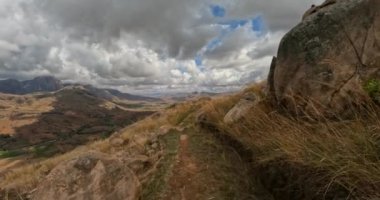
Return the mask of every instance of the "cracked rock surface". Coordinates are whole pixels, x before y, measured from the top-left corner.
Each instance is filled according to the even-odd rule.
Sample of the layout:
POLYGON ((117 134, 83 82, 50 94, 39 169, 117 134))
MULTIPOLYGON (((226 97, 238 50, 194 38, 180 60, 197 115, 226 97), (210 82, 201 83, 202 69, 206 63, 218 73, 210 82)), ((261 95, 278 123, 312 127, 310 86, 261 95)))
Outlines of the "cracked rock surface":
POLYGON ((326 2, 320 6, 313 8, 305 13, 303 21, 285 35, 281 42, 277 57, 272 64, 268 85, 271 96, 277 104, 294 113, 301 113, 316 116, 327 116, 337 114, 342 114, 357 106, 365 105, 371 99, 362 86, 371 79, 380 79, 380 0, 336 0, 326 2))
POLYGON ((91 152, 77 158, 62 164, 56 167, 37 188, 36 193, 32 199, 45 200, 53 200, 82 199, 105 200, 109 199, 116 200, 129 200, 137 199, 141 187, 138 179, 132 171, 121 161, 108 155, 96 152, 91 152))

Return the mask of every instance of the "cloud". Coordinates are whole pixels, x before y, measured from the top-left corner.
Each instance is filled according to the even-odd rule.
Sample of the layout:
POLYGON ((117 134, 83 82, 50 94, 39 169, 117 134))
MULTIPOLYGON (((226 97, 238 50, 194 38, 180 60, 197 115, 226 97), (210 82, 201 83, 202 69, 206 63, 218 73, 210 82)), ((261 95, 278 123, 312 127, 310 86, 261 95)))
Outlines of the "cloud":
POLYGON ((235 18, 248 18, 256 15, 261 14, 268 24, 269 29, 272 31, 276 31, 287 30, 297 24, 301 19, 303 13, 313 4, 320 4, 325 0, 308 0, 304 1, 298 0, 267 0, 263 1, 259 0, 241 0, 237 1, 231 0, 219 0, 220 2, 224 2, 226 8, 231 16, 235 18))
POLYGON ((99 0, 35 0, 38 9, 53 23, 59 23, 65 29, 69 29, 69 33, 71 37, 81 40, 88 38, 89 42, 94 42, 106 44, 114 39, 118 39, 122 33, 126 33, 136 37, 144 42, 147 47, 163 53, 170 57, 183 58, 193 57, 196 51, 215 34, 215 30, 208 24, 210 16, 205 15, 207 5, 201 0, 142 0, 115 0, 111 1, 99 0))
POLYGON ((54 75, 64 80, 90 83, 98 86, 119 88, 135 91, 144 90, 148 91, 169 89, 187 90, 191 89, 228 90, 255 80, 265 78, 272 57, 275 53, 281 37, 293 26, 300 21, 301 15, 311 4, 321 2, 317 0, 302 1, 286 0, 241 0, 237 1, 229 0, 80 0, 0 0, 0 7, 0 78, 13 78, 26 79, 41 75, 54 75))

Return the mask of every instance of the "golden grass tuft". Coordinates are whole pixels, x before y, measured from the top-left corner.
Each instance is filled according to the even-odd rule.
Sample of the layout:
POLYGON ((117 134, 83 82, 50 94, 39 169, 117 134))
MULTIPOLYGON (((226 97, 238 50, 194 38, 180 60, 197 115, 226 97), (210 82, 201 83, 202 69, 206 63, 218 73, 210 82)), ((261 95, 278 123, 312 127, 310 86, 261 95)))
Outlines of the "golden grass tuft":
MULTIPOLYGON (((264 165, 275 161, 279 161, 287 163, 291 166, 297 166, 308 169, 307 174, 303 174, 304 177, 316 177, 325 184, 319 188, 313 188, 321 193, 326 193, 331 189, 332 185, 338 185, 355 194, 369 198, 380 195, 380 120, 376 114, 372 115, 368 115, 366 119, 358 118, 351 120, 339 120, 307 121, 280 114, 263 100, 242 119, 237 123, 230 125, 223 124, 223 118, 232 106, 235 105, 241 94, 232 96, 220 98, 210 102, 202 108, 207 115, 208 122, 218 130, 227 134, 239 141, 253 151, 258 165, 264 165)), ((263 91, 256 86, 255 87, 246 89, 245 92, 250 91, 263 91)))

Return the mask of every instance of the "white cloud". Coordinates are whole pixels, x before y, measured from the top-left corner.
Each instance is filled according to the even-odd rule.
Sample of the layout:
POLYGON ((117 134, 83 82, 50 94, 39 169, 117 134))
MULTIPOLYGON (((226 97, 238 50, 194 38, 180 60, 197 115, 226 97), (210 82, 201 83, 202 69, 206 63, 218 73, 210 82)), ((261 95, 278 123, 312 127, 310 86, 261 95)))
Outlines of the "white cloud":
POLYGON ((226 90, 237 87, 260 78, 265 78, 271 58, 275 54, 280 39, 284 33, 299 21, 304 10, 312 4, 321 0, 298 1, 290 0, 242 0, 236 1, 226 0, 62 0, 0 0, 0 78, 14 78, 25 79, 40 75, 54 75, 61 79, 88 83, 105 87, 113 87, 136 91, 143 90, 150 91, 167 89, 186 90, 193 89, 226 90), (221 43, 211 50, 207 50, 207 45, 221 35, 229 26, 219 24, 224 20, 249 19, 261 14, 268 26, 268 32, 260 37, 253 32, 250 22, 230 32, 221 38, 221 43), (210 4, 218 4, 226 8, 226 16, 222 18, 213 18, 209 8, 210 4), (203 67, 197 66, 193 59, 201 51, 203 56, 203 67))

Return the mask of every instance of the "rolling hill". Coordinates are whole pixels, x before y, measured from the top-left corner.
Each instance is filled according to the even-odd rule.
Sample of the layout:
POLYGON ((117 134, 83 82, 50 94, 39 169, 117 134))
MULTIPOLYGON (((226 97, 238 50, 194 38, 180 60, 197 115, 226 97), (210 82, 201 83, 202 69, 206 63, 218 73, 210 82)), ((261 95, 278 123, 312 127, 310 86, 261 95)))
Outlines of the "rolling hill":
POLYGON ((3 153, 2 157, 6 157, 7 154, 21 154, 31 152, 35 155, 35 148, 45 152, 40 155, 47 156, 68 151, 78 146, 110 136, 114 132, 147 116, 155 112, 155 110, 137 109, 132 110, 124 106, 111 101, 99 97, 90 91, 84 88, 73 87, 72 88, 67 87, 56 92, 34 94, 28 95, 13 95, 1 94, 0 97, 1 108, 0 113, 0 149, 3 153))

